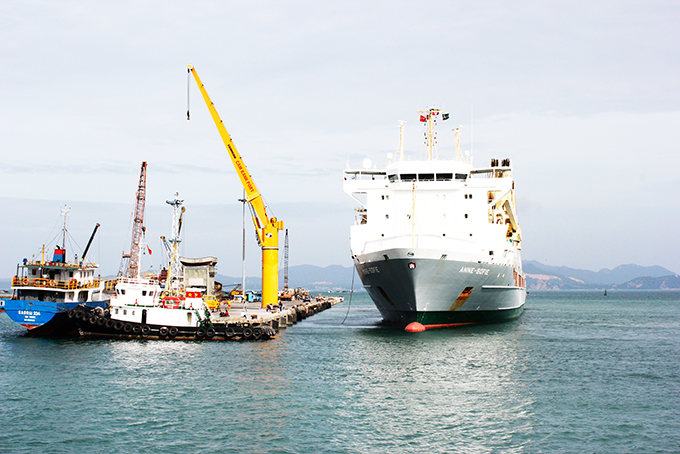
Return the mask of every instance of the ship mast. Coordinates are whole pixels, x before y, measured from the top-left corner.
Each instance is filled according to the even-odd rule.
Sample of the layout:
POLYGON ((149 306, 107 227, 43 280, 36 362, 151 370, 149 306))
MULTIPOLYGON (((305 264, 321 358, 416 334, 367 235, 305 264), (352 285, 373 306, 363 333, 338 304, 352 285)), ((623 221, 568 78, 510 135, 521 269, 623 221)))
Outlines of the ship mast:
POLYGON ((61 214, 63 215, 63 219, 62 240, 62 246, 63 252, 62 263, 66 263, 66 248, 67 218, 70 212, 71 208, 66 205, 61 209, 61 214))
POLYGON ((186 209, 182 206, 183 200, 178 199, 180 193, 176 193, 174 199, 165 202, 173 207, 172 237, 170 240, 171 246, 170 251, 171 255, 169 261, 166 289, 170 294, 174 294, 180 291, 179 279, 182 275, 182 265, 180 261, 179 246, 183 215, 186 209))
POLYGON ((434 126, 436 122, 436 117, 440 114, 440 110, 435 108, 431 108, 424 111, 417 111, 420 115, 420 121, 426 123, 425 142, 428 152, 428 156, 427 160, 429 161, 433 160, 433 150, 436 144, 436 133, 434 129, 434 126))
POLYGON ((284 291, 287 291, 289 288, 289 277, 288 273, 289 261, 289 245, 288 228, 285 232, 284 255, 284 291))
POLYGON ((144 224, 145 204, 146 182, 146 162, 142 162, 138 187, 137 191, 131 242, 128 266, 125 275, 129 278, 140 278, 141 274, 141 240, 145 230, 144 224))
POLYGON ((398 152, 400 156, 400 161, 404 161, 404 124, 405 122, 400 120, 399 123, 400 132, 399 135, 399 150, 398 152))

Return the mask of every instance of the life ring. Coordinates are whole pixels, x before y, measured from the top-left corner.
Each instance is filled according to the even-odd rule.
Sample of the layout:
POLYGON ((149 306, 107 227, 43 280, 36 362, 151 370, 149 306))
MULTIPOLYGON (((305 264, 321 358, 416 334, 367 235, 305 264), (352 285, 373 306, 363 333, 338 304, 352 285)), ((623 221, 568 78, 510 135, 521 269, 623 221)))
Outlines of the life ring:
POLYGON ((159 331, 160 336, 164 336, 163 337, 168 335, 168 328, 166 327, 161 327, 159 331))
POLYGON ((24 280, 23 278, 22 284, 25 286, 29 285, 29 280, 25 278, 24 280))
POLYGON ((173 337, 177 335, 178 333, 178 328, 174 326, 169 328, 169 335, 173 337))

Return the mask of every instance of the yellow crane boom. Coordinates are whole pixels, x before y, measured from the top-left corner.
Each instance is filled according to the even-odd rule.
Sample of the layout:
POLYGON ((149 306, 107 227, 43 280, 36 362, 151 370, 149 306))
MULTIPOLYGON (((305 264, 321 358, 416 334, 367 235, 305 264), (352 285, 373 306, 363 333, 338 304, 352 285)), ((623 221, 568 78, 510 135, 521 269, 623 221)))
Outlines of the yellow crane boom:
POLYGON ((283 221, 279 221, 274 217, 269 217, 262 197, 250 175, 245 164, 225 127, 193 66, 189 65, 188 69, 193 76, 215 123, 246 193, 246 199, 251 205, 255 214, 253 218, 262 252, 262 307, 278 304, 278 231, 283 229, 283 221))

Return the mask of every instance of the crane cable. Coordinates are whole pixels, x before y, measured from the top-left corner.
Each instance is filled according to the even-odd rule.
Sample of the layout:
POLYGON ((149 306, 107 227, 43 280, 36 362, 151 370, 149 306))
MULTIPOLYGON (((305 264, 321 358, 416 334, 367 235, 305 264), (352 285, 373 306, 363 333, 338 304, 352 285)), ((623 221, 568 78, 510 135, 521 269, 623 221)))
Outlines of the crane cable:
POLYGON ((187 120, 190 120, 190 81, 191 71, 188 67, 187 72, 187 120))

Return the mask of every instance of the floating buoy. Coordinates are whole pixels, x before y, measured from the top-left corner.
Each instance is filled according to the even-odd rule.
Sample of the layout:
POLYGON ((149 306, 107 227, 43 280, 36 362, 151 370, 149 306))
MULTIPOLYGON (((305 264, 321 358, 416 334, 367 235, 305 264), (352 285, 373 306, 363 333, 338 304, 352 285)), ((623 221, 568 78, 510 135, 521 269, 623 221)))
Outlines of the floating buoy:
POLYGON ((426 327, 420 323, 418 322, 412 322, 405 327, 405 331, 413 333, 426 331, 426 327))

